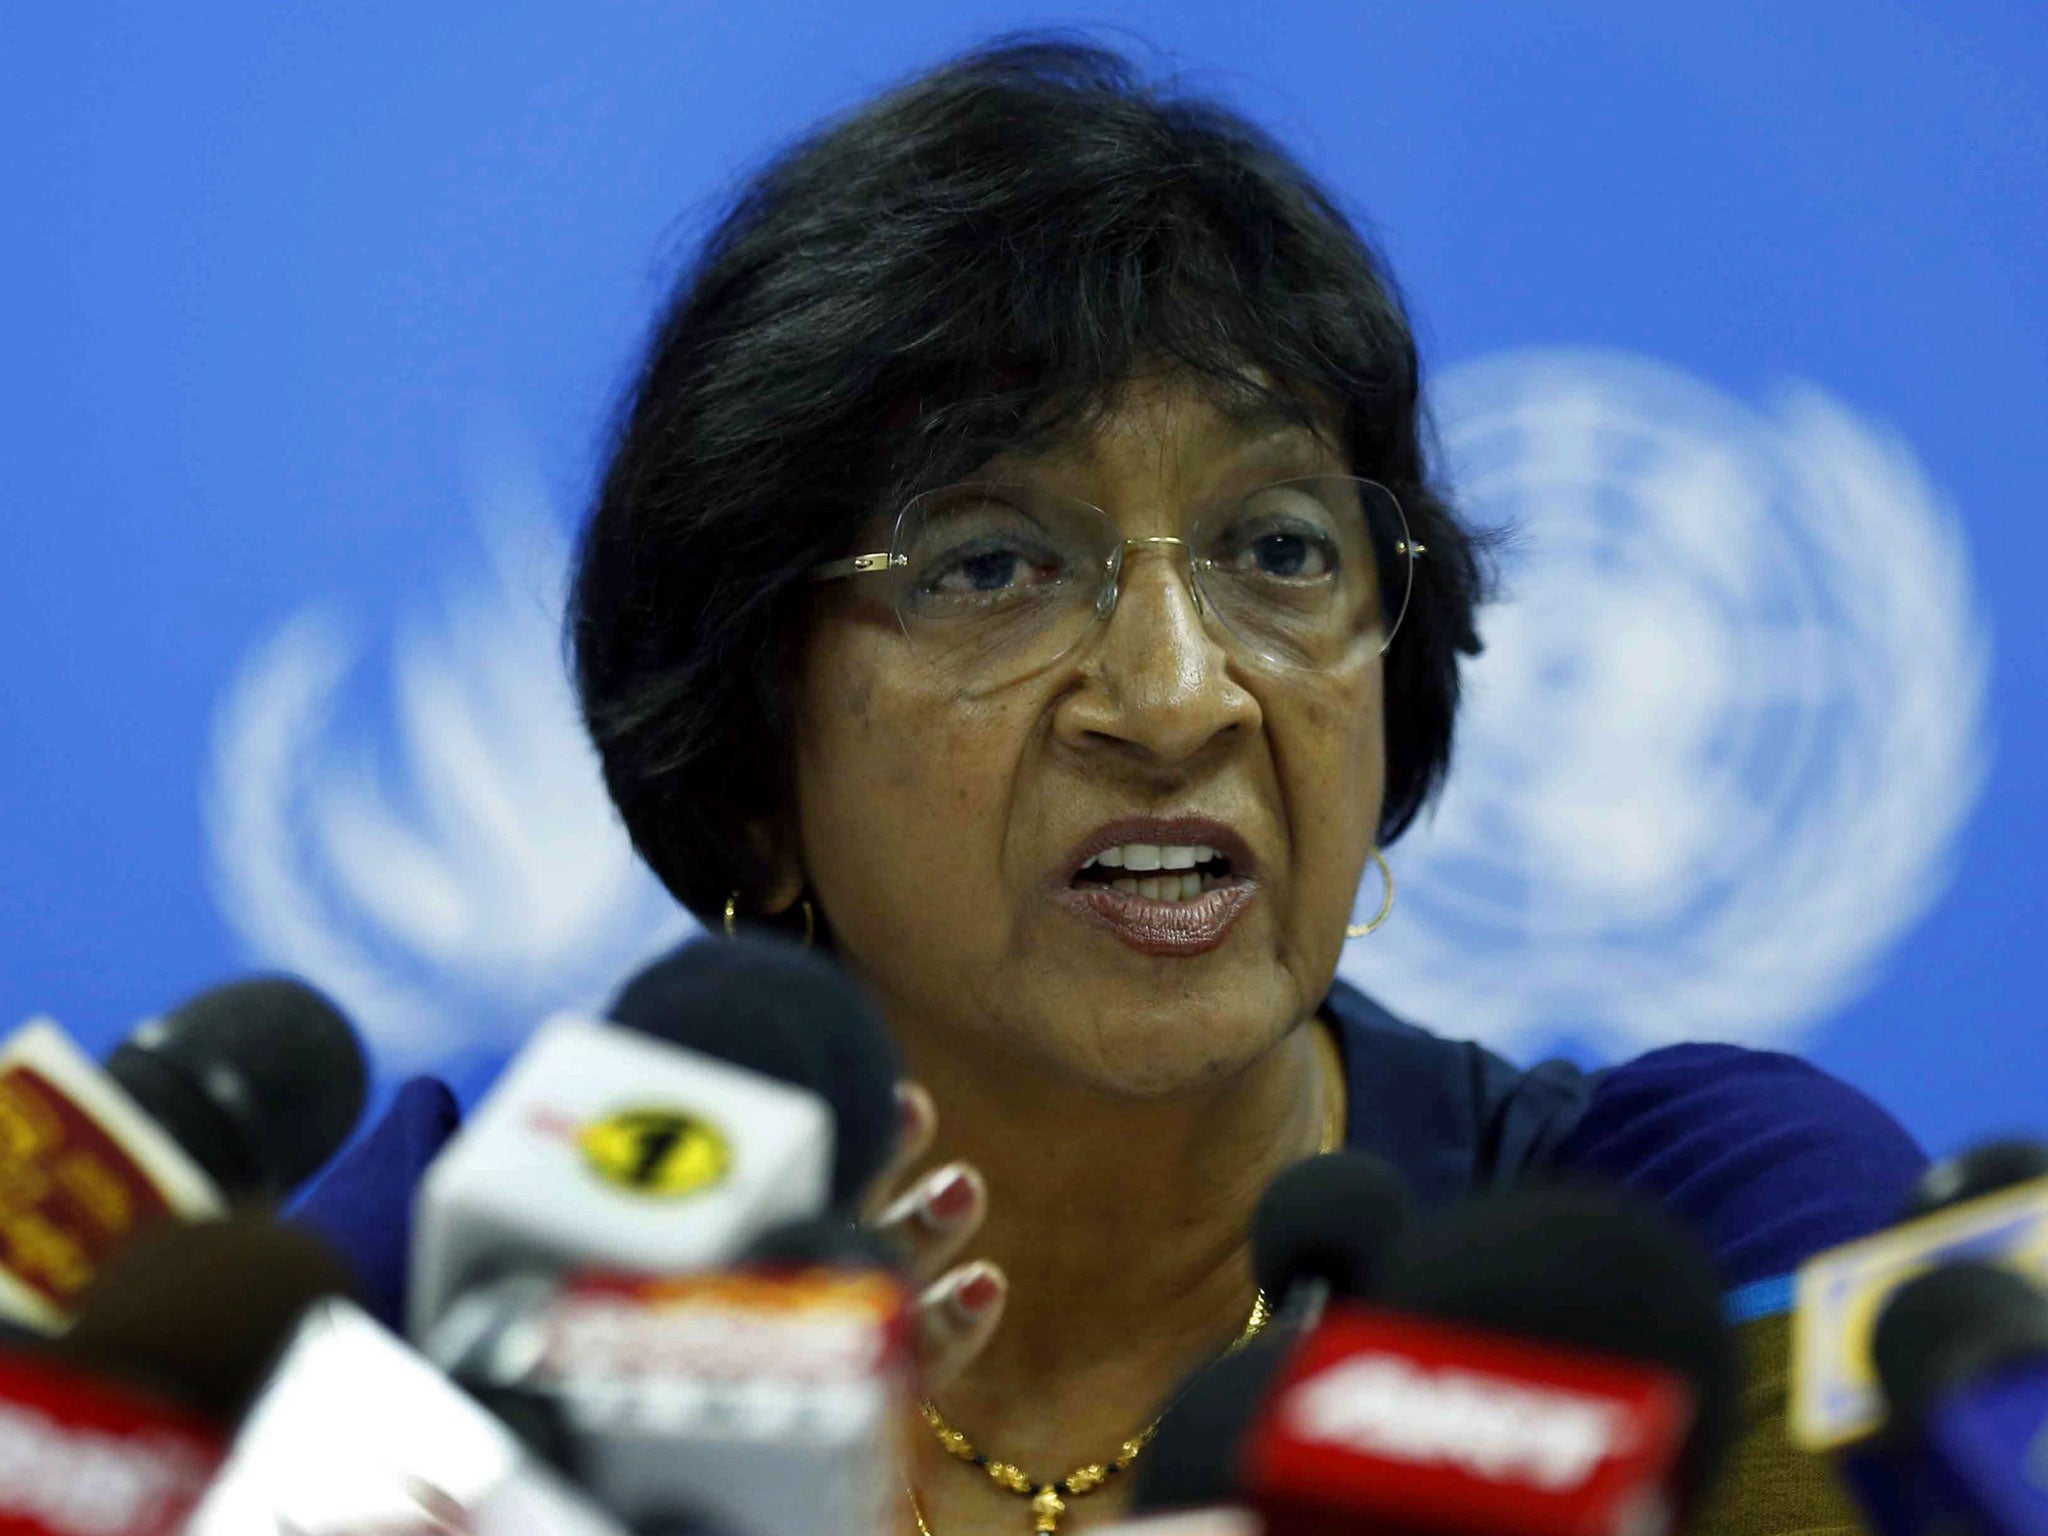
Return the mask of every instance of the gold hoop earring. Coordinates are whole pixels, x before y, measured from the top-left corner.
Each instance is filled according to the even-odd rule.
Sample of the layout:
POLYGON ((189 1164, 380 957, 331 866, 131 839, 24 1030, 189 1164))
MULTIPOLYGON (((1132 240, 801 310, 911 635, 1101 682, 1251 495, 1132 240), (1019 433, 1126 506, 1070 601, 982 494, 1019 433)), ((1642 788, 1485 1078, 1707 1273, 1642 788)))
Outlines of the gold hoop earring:
POLYGON ((1384 897, 1377 914, 1370 922, 1362 925, 1349 925, 1346 929, 1347 939, 1361 937, 1371 933, 1383 923, 1392 910, 1395 898, 1395 886, 1391 870, 1379 847, 1372 848, 1372 858, 1378 866, 1384 885, 1384 897))
MULTIPOLYGON (((723 909, 723 925, 725 936, 730 939, 736 936, 738 890, 736 889, 728 896, 723 909)), ((813 947, 815 936, 815 913, 811 902, 806 898, 800 902, 804 920, 803 946, 807 949, 813 947)))

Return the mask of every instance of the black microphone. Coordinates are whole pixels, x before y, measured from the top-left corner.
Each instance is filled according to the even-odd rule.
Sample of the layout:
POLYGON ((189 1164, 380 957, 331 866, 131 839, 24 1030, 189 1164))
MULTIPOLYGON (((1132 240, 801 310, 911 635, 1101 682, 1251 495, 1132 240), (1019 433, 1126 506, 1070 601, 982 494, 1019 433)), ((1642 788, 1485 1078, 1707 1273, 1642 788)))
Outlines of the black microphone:
POLYGON ((2048 1292, 2013 1270, 1979 1260, 1949 1263, 1907 1282, 1887 1302, 1874 1330, 1871 1354, 1891 1413, 1888 1440, 1910 1463, 1918 1530, 1969 1531, 1978 1536, 2044 1536, 2048 1531, 2048 1334, 2048 1292))
POLYGON ((101 1065, 92 1061, 51 1020, 33 1019, 0 1044, 0 1111, 11 1131, 0 1143, 0 1166, 11 1194, 11 1216, 0 1232, 0 1317, 42 1333, 60 1332, 74 1314, 78 1297, 121 1246, 162 1217, 215 1217, 234 1201, 274 1199, 288 1192, 335 1152, 353 1128, 366 1096, 366 1067, 356 1037, 341 1013, 311 988, 286 978, 258 978, 213 989, 142 1025, 101 1065))
POLYGON ((353 1297, 355 1283, 345 1264, 312 1234, 255 1213, 239 1213, 219 1220, 160 1225, 143 1233, 114 1257, 85 1294, 75 1326, 47 1347, 58 1357, 103 1376, 122 1379, 179 1400, 219 1424, 230 1425, 241 1416, 305 1309, 324 1296, 353 1297))
POLYGON ((1251 1232, 1255 1279, 1276 1309, 1269 1331, 1213 1361, 1175 1396, 1139 1474, 1138 1510, 1226 1507, 1237 1493, 1232 1460, 1299 1332, 1313 1327, 1330 1301, 1370 1296, 1414 1215, 1412 1195, 1397 1171, 1382 1157, 1355 1149, 1322 1154, 1296 1162, 1274 1178, 1254 1211, 1251 1232))
POLYGON ((306 1236, 246 1215, 223 1220, 157 1224, 115 1255, 85 1294, 78 1323, 64 1337, 0 1350, 0 1529, 28 1536, 180 1536, 225 1459, 229 1431, 308 1303, 346 1283, 339 1261, 306 1236))
POLYGON ((1138 1517, 1165 1511, 1248 1509, 1246 1485, 1238 1457, 1266 1409, 1268 1396, 1300 1340, 1266 1333, 1202 1366, 1178 1388, 1160 1419, 1155 1438, 1136 1467, 1131 1512, 1138 1517))
POLYGON ((1549 1536, 1608 1529, 1670 1530, 1700 1505, 1734 1435, 1740 1369, 1710 1263, 1696 1241, 1661 1210, 1608 1190, 1551 1186, 1476 1201, 1409 1231, 1378 1278, 1371 1303, 1333 1299, 1319 1323, 1296 1339, 1261 1338, 1198 1375, 1168 1410, 1137 1479, 1135 1512, 1194 1507, 1255 1513, 1273 1530, 1302 1536, 1390 1530, 1549 1536))
POLYGON ((1930 1166, 1909 1193, 1900 1217, 1902 1223, 2048 1176, 2048 1144, 2017 1138, 1982 1143, 1930 1166))
POLYGON ((216 987, 139 1026, 106 1060, 107 1074, 190 1154, 229 1197, 281 1199, 322 1166, 352 1133, 367 1098, 367 1067, 359 1040, 346 1018, 328 999, 302 982, 286 977, 260 977, 216 987))
POLYGON ((1561 1181, 1519 1188, 1457 1209, 1441 1221, 1419 1227, 1399 1255, 1380 1297, 1388 1308, 1662 1367, 1688 1385, 1694 1398, 1692 1424, 1670 1488, 1680 1517, 1700 1507, 1738 1432, 1742 1369, 1713 1261, 1696 1237, 1659 1206, 1610 1187, 1561 1181))
POLYGON ((1256 1282, 1276 1307, 1275 1322, 1285 1329, 1312 1325, 1329 1299, 1370 1297, 1390 1253, 1412 1219, 1413 1201, 1405 1183, 1387 1160, 1365 1151, 1345 1150, 1310 1157, 1287 1168, 1270 1185, 1255 1210, 1252 1225, 1252 1249, 1256 1282))
POLYGON ((1911 1536, 1941 1526, 2005 1533, 2048 1531, 2048 1502, 2037 1490, 2029 1513, 2024 1445, 2048 1415, 2048 1306, 2017 1270, 2041 1276, 2039 1235, 2048 1216, 2048 1146, 2022 1139, 1983 1144, 1930 1167, 1908 1196, 1901 1225, 1817 1255, 1800 1270, 1795 1359, 1795 1435, 1806 1448, 1836 1453, 1838 1470, 1875 1529, 1889 1536, 1911 1536))

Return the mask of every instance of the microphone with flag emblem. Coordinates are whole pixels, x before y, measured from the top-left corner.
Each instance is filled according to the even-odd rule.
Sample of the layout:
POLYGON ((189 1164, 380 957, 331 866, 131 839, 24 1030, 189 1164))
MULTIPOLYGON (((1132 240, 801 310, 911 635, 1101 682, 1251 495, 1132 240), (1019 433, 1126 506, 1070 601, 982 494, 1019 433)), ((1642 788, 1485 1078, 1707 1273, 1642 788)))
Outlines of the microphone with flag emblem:
POLYGON ((365 1101, 367 1068, 353 1029, 332 1003, 299 981, 271 976, 211 989, 137 1028, 100 1067, 48 1019, 33 1020, 0 1045, 0 1317, 37 1332, 58 1333, 74 1317, 79 1297, 122 1247, 160 1218, 217 1216, 231 1201, 280 1199, 312 1173, 347 1140, 365 1101))

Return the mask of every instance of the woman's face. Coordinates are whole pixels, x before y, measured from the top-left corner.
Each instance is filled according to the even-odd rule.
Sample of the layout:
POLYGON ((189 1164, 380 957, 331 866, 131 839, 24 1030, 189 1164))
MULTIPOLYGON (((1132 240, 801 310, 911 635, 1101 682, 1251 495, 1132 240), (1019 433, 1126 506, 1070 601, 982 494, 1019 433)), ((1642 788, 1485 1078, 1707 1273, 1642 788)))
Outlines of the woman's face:
MULTIPOLYGON (((975 687, 901 631, 881 580, 859 577, 825 586, 801 667, 796 716, 797 798, 793 868, 826 915, 842 958, 871 985, 906 1042, 1015 1059, 1116 1095, 1158 1097, 1192 1089, 1241 1069, 1315 1009, 1331 979, 1382 801, 1382 664, 1370 644, 1331 668, 1287 671, 1226 648, 1196 610, 1177 549, 1156 547, 1127 553, 1116 610, 1052 667, 992 690, 975 687), (1230 859, 1227 876, 1175 910, 1081 865, 1106 842, 1123 852, 1125 881, 1190 873, 1146 870, 1150 848, 1218 850, 1230 859)), ((1105 508, 1128 538, 1183 534, 1187 510, 1287 477, 1352 472, 1330 441, 1295 426, 1236 427, 1188 383, 1157 375, 1131 383, 1094 437, 1044 455, 999 458, 974 476, 1024 482, 1105 508)))

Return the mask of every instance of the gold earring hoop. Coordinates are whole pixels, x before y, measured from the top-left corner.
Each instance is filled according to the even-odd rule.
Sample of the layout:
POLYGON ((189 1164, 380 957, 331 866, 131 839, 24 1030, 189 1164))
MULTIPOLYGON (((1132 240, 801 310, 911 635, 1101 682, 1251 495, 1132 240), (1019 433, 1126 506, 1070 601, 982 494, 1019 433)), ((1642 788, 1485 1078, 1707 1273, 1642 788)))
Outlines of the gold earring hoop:
POLYGON ((1392 910, 1395 898, 1395 885, 1391 870, 1379 847, 1372 848, 1372 858, 1378 866, 1384 885, 1384 896, 1378 912, 1370 922, 1362 925, 1349 925, 1346 929, 1347 939, 1362 937, 1371 933, 1383 923, 1392 910))
MULTIPOLYGON (((736 889, 728 896, 723 909, 723 925, 725 936, 730 939, 736 936, 738 890, 736 889)), ((800 900, 804 921, 803 947, 809 948, 813 947, 815 936, 815 915, 812 903, 806 898, 800 900)))

